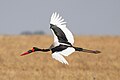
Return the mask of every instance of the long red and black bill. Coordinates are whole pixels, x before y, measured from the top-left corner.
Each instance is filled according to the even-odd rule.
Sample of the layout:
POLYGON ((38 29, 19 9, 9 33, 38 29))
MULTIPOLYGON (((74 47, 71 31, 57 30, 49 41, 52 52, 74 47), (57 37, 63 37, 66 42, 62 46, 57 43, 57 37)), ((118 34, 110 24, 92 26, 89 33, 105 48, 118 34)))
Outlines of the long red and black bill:
POLYGON ((21 54, 20 56, 23 56, 31 53, 34 52, 34 48, 31 49, 33 50, 28 50, 28 51, 21 54))

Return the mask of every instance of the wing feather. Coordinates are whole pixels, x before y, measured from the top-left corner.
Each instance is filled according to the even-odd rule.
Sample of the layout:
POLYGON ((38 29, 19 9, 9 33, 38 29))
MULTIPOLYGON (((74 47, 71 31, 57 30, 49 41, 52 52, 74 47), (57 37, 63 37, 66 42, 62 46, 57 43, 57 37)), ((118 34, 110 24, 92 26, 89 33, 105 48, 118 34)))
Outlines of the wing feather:
POLYGON ((76 50, 74 48, 70 47, 68 47, 68 48, 64 50, 61 52, 59 53, 62 54, 64 56, 68 56, 74 52, 76 50))
POLYGON ((52 59, 53 58, 59 61, 60 62, 68 65, 68 63, 64 57, 60 54, 56 52, 55 51, 52 55, 52 59))
POLYGON ((58 19, 59 23, 62 18, 61 15, 58 19))
POLYGON ((66 49, 62 51, 59 52, 55 52, 52 54, 52 58, 53 58, 59 61, 60 62, 65 64, 68 64, 68 62, 66 60, 63 56, 68 56, 73 53, 75 50, 74 48, 71 47, 69 47, 66 49), (62 56, 62 55, 64 55, 62 56))
POLYGON ((54 16, 54 12, 51 17, 52 20, 54 16))
MULTIPOLYGON (((73 35, 66 26, 66 23, 62 17, 56 12, 54 13, 53 13, 51 17, 50 24, 56 25, 58 27, 63 31, 66 36, 66 37, 69 43, 70 42, 72 45, 74 43, 74 39, 73 35)), ((54 42, 56 41, 60 41, 58 40, 57 39, 55 35, 54 36, 55 38, 54 37, 54 42)), ((52 31, 53 33, 54 34, 55 34, 54 31, 52 31)))

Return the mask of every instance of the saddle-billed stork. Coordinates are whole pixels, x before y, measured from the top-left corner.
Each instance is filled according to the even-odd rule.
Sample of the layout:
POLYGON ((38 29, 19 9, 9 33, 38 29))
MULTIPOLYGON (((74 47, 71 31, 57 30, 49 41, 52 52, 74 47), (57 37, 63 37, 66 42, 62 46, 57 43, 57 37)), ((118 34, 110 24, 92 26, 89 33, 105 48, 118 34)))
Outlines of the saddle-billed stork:
POLYGON ((46 49, 42 49, 35 47, 34 47, 30 50, 29 50, 26 52, 22 54, 21 55, 21 56, 32 53, 32 52, 39 51, 47 52, 48 51, 52 51, 52 58, 56 59, 57 60, 62 63, 67 64, 68 64, 68 63, 64 57, 62 56, 67 56, 71 54, 75 51, 80 51, 85 52, 92 53, 96 54, 101 52, 97 50, 90 50, 78 47, 73 46, 74 40, 73 34, 70 32, 66 26, 66 22, 64 22, 64 20, 59 14, 55 12, 55 13, 52 14, 50 22, 50 28, 52 32, 54 37, 54 41, 52 45, 48 48, 46 49))

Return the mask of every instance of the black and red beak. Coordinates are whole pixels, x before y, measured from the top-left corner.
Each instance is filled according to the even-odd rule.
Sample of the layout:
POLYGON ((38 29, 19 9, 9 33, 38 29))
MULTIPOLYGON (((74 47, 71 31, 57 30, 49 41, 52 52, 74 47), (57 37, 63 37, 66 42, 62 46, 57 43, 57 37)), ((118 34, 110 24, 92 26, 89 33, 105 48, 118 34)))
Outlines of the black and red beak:
POLYGON ((27 52, 22 53, 20 56, 23 56, 29 54, 36 51, 35 50, 33 47, 32 49, 27 51, 27 52))

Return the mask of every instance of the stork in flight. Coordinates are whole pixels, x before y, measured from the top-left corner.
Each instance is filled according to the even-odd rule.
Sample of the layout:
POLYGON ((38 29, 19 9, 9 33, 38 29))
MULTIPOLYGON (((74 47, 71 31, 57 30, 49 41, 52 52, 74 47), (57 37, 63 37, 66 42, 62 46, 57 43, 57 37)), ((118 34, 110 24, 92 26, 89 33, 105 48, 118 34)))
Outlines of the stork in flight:
POLYGON ((67 64, 68 64, 68 63, 64 57, 62 56, 68 56, 74 52, 74 51, 78 51, 90 53, 92 53, 96 54, 101 52, 97 50, 90 50, 78 47, 73 46, 74 40, 73 34, 70 32, 66 26, 66 22, 64 22, 64 20, 59 14, 55 12, 55 13, 52 14, 50 22, 50 28, 52 32, 54 37, 54 41, 52 45, 48 48, 46 49, 42 49, 35 47, 34 47, 30 50, 29 50, 26 52, 22 54, 21 55, 21 56, 32 53, 32 52, 41 51, 45 52, 52 51, 52 58, 56 59, 57 60, 62 63, 67 64))

